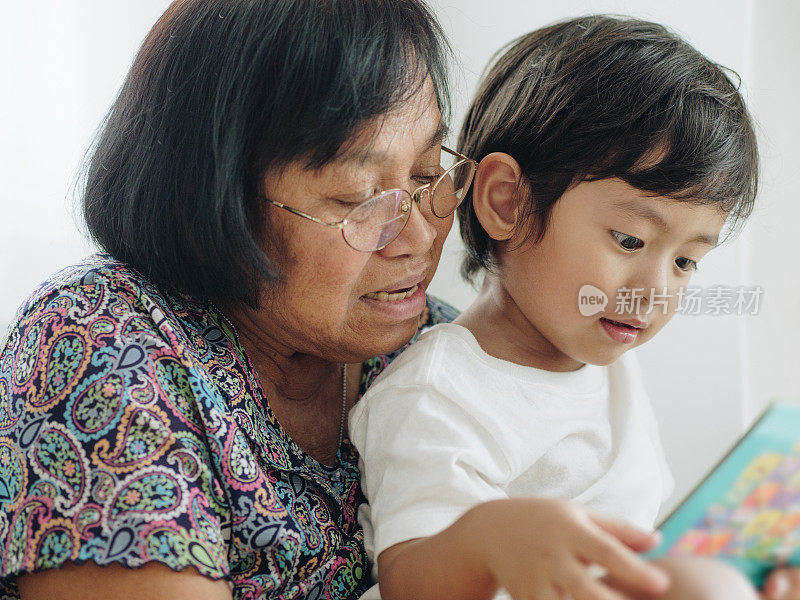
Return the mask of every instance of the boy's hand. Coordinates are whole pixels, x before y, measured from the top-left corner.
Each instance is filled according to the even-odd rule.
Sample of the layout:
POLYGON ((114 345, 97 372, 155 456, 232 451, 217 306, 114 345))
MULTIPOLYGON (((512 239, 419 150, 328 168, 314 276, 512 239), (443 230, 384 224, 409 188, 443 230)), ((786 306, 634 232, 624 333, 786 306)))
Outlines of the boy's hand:
POLYGON ((764 600, 800 600, 800 568, 796 567, 775 569, 768 577, 761 595, 764 600))
POLYGON ((498 586, 504 587, 515 600, 555 600, 568 595, 576 600, 622 600, 622 596, 589 572, 588 565, 596 564, 605 568, 611 578, 631 592, 656 595, 663 593, 670 586, 666 574, 638 557, 635 552, 648 550, 658 543, 658 535, 645 533, 632 527, 597 515, 577 503, 550 499, 510 499, 490 502, 477 507, 464 517, 468 537, 464 541, 471 549, 479 563, 488 568, 498 586))

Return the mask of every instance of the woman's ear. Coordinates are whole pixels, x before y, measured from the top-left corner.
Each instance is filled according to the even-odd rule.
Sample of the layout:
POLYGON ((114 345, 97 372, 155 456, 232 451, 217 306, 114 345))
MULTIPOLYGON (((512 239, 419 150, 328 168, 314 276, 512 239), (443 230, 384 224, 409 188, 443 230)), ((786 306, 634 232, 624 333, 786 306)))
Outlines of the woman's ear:
POLYGON ((513 236, 519 213, 516 193, 522 172, 520 166, 513 157, 505 153, 495 152, 484 157, 478 167, 473 184, 473 207, 480 223, 489 236, 497 241, 508 240, 513 236))

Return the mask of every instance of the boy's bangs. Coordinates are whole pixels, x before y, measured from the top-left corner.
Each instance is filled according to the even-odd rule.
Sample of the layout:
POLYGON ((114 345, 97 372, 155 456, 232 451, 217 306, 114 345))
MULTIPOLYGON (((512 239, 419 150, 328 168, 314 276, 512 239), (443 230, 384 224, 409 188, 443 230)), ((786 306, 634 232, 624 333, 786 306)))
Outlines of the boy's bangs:
POLYGON ((634 122, 621 138, 611 141, 602 159, 596 162, 586 179, 592 180, 616 177, 638 189, 660 196, 701 204, 716 204, 721 211, 728 214, 728 225, 734 228, 752 213, 757 189, 758 169, 757 151, 749 124, 732 121, 729 114, 721 114, 718 104, 691 99, 695 102, 673 103, 671 111, 652 111, 661 116, 661 123, 646 114, 641 124, 634 122))

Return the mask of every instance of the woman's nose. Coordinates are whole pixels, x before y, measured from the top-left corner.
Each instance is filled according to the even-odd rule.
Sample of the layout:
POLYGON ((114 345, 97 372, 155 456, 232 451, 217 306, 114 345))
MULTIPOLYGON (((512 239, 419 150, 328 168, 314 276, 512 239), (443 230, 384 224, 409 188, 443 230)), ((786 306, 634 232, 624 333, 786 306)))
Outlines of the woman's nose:
POLYGON ((420 192, 412 203, 411 213, 405 226, 397 238, 385 247, 381 252, 388 255, 417 254, 424 254, 429 250, 437 235, 437 228, 431 223, 431 219, 438 218, 429 210, 430 204, 429 190, 425 189, 420 192), (424 211, 423 206, 429 209, 424 211))

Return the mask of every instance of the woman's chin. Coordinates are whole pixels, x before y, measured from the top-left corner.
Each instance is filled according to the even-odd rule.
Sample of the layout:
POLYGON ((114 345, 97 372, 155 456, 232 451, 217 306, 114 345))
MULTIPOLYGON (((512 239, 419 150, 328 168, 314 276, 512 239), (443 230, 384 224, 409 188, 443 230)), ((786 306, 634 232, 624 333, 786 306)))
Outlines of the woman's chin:
POLYGON ((385 324, 377 325, 364 337, 360 341, 358 352, 362 360, 391 353, 407 344, 417 332, 418 328, 419 317, 415 316, 405 321, 389 325, 385 324))

